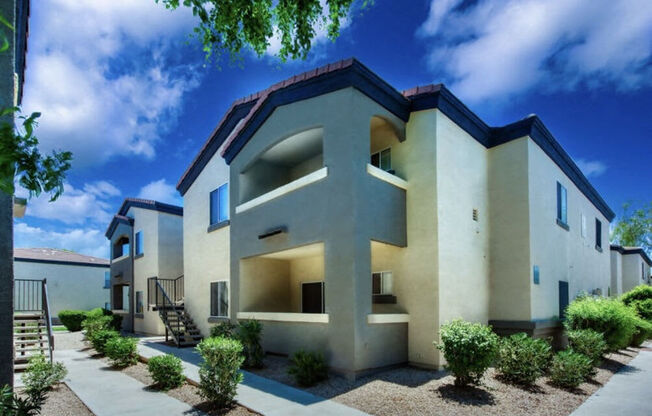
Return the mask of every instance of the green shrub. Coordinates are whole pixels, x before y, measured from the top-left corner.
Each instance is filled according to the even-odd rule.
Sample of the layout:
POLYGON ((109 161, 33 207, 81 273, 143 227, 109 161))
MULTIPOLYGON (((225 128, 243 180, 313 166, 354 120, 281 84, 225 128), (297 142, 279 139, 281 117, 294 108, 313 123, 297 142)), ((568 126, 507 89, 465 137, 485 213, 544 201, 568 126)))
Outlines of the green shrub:
POLYGON ((258 320, 247 320, 239 323, 236 338, 240 341, 243 347, 243 352, 245 359, 244 366, 250 368, 260 368, 263 364, 264 351, 261 345, 261 339, 263 326, 258 320))
POLYGON ((637 319, 636 313, 622 302, 616 299, 600 298, 584 298, 580 300, 574 300, 568 307, 566 311, 566 320, 565 325, 568 330, 589 329, 602 333, 610 351, 616 351, 629 345, 633 335, 636 330, 635 324, 637 319))
POLYGON ((112 318, 109 316, 92 316, 87 318, 83 321, 82 326, 85 332, 86 339, 91 340, 95 332, 103 330, 107 330, 111 329, 111 324, 112 318))
POLYGON ((550 370, 550 379, 553 384, 565 388, 576 388, 589 376, 593 369, 592 363, 590 358, 582 354, 575 352, 571 349, 567 349, 556 354, 553 358, 550 370))
POLYGON ((236 393, 237 385, 243 380, 243 375, 239 370, 244 360, 243 353, 243 347, 239 340, 220 337, 203 339, 196 348, 204 360, 199 371, 200 377, 200 395, 218 406, 223 407, 232 403, 236 393))
POLYGON ((79 310, 63 310, 58 313, 58 318, 68 331, 75 332, 82 330, 82 323, 86 318, 86 312, 79 310))
POLYGON ((8 385, 4 385, 0 391, 0 415, 5 416, 32 416, 39 415, 45 398, 45 394, 44 392, 37 397, 28 396, 27 398, 22 398, 12 391, 11 387, 8 385))
POLYGON ((636 287, 622 295, 621 299, 626 305, 630 305, 633 301, 642 301, 648 299, 652 299, 652 286, 643 284, 636 287))
POLYGON ((442 326, 440 333, 442 342, 436 347, 442 351, 447 362, 446 367, 455 377, 455 385, 462 386, 470 383, 477 384, 489 366, 493 363, 498 347, 498 336, 494 334, 489 326, 459 320, 455 320, 442 326))
POLYGON ((136 364, 138 360, 137 347, 137 340, 133 338, 117 336, 108 340, 105 347, 105 353, 115 367, 127 367, 136 364))
POLYGON ((638 317, 635 324, 636 330, 632 338, 631 345, 635 347, 640 347, 642 343, 652 336, 652 323, 638 317))
POLYGON ((598 366, 601 362, 602 357, 607 350, 607 345, 602 334, 590 329, 569 330, 567 333, 569 344, 573 351, 583 354, 589 358, 594 366, 598 366))
POLYGON ((158 386, 165 390, 181 386, 185 381, 181 360, 175 356, 170 354, 152 357, 148 362, 148 370, 152 378, 158 386))
POLYGON ((63 380, 67 373, 65 366, 61 362, 52 363, 41 353, 30 358, 26 369, 22 376, 22 380, 25 386, 25 391, 29 397, 36 399, 40 397, 45 397, 45 393, 55 384, 63 380))
POLYGON ((215 337, 234 338, 236 335, 236 325, 235 325, 229 321, 225 321, 217 324, 210 329, 210 336, 215 337))
POLYGON ((87 318, 93 319, 94 318, 98 318, 106 315, 104 311, 106 310, 102 308, 97 307, 99 308, 95 308, 87 312, 86 313, 87 318))
POLYGON ((513 382, 526 385, 533 384, 539 376, 544 375, 549 364, 552 353, 551 345, 546 341, 542 339, 535 339, 530 337, 524 333, 519 333, 502 339, 499 346, 497 362, 496 366, 500 374, 506 379, 513 382))
POLYGON ((93 332, 88 338, 91 344, 96 351, 101 354, 106 354, 106 345, 109 340, 121 336, 117 331, 110 329, 102 329, 93 332))
POLYGON ((652 299, 645 299, 643 300, 635 300, 630 303, 630 305, 637 313, 640 317, 648 321, 652 321, 652 299))
POLYGON ((311 352, 300 350, 292 355, 290 359, 292 364, 288 370, 288 374, 293 376, 298 384, 306 387, 315 385, 318 382, 328 378, 328 367, 322 353, 318 352, 311 352))

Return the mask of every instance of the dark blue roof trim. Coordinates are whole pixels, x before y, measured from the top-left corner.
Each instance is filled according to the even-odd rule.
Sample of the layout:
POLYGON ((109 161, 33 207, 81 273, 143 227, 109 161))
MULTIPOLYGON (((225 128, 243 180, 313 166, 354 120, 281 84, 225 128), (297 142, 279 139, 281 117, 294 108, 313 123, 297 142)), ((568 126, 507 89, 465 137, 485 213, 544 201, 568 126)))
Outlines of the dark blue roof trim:
POLYGON ((105 231, 105 236, 110 239, 118 225, 120 224, 124 224, 130 226, 134 225, 133 224, 133 218, 123 217, 125 216, 119 215, 115 215, 112 220, 108 227, 106 233, 105 231))
POLYGON ((127 214, 128 210, 133 207, 147 209, 170 214, 181 216, 183 215, 183 208, 179 206, 163 203, 156 201, 143 200, 130 198, 127 198, 123 203, 118 213, 118 214, 123 216, 127 214))
POLYGON ((203 149, 197 159, 193 163, 187 173, 176 187, 182 196, 184 195, 201 172, 231 133, 239 121, 247 115, 256 102, 256 100, 237 105, 229 113, 226 118, 225 122, 221 124, 217 131, 213 133, 205 149, 203 149))
POLYGON ((615 244, 610 245, 610 250, 617 251, 621 254, 626 254, 624 255, 633 254, 639 254, 650 267, 652 267, 652 261, 645 251, 640 247, 631 248, 626 248, 615 244))
POLYGON ((229 147, 224 154, 225 161, 229 165, 239 152, 271 114, 276 107, 315 97, 349 87, 354 87, 378 103, 396 116, 405 121, 409 120, 410 106, 409 100, 359 62, 354 60, 350 66, 293 84, 287 87, 270 93, 268 97, 258 110, 251 120, 229 147))
POLYGON ((99 264, 78 262, 72 261, 50 260, 39 259, 27 258, 14 257, 14 261, 24 262, 39 263, 51 264, 62 265, 68 265, 90 267, 105 268, 109 268, 111 264, 99 264))

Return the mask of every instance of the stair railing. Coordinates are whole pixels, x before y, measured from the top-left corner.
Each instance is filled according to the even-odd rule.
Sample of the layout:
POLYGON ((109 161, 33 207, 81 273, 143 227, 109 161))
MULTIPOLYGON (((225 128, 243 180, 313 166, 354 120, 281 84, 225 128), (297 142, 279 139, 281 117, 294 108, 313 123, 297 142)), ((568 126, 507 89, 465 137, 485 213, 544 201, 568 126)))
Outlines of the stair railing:
POLYGON ((52 325, 50 311, 48 294, 47 287, 47 280, 43 278, 42 287, 42 300, 48 334, 48 343, 50 363, 54 362, 53 361, 54 337, 52 329, 52 325))
MULTIPOLYGON (((177 347, 180 347, 180 330, 183 318, 181 313, 176 308, 176 303, 172 301, 166 292, 161 282, 163 279, 153 278, 149 278, 149 282, 154 285, 155 296, 154 299, 156 307, 158 308, 159 315, 162 319, 166 326, 166 341, 168 341, 168 329, 172 331, 177 347), (173 311, 176 316, 176 325, 170 325, 168 314, 173 311), (176 326, 176 333, 174 330, 176 326)), ((167 280, 172 280, 170 279, 164 279, 167 280)))

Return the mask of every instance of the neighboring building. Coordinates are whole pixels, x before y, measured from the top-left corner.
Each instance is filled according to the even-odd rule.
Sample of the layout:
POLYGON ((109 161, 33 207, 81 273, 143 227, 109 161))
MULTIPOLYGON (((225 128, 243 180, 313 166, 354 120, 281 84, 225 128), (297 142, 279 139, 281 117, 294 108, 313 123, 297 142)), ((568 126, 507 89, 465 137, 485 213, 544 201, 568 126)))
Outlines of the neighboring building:
POLYGON ((628 291, 641 284, 650 284, 652 261, 643 249, 639 247, 624 247, 612 244, 610 247, 611 255, 611 295, 620 295, 628 291))
POLYGON ((524 330, 537 335, 560 332, 559 318, 568 302, 580 292, 608 293, 610 281, 606 231, 614 214, 536 115, 499 128, 489 127, 440 84, 399 92, 356 60, 344 60, 293 77, 233 103, 176 187, 184 197, 184 251, 186 308, 205 336, 213 322, 255 318, 264 322, 263 345, 267 351, 289 355, 299 348, 324 351, 332 369, 351 376, 376 368, 408 362, 425 367, 441 367, 444 358, 434 347, 441 325, 455 318, 493 324, 502 331, 524 330))
MULTIPOLYGON (((176 206, 149 200, 127 198, 111 222, 105 234, 111 243, 111 267, 110 271, 111 307, 114 313, 123 315, 123 329, 143 334, 160 335, 165 334, 165 326, 148 296, 153 300, 156 292, 147 285, 153 285, 153 278, 166 282, 177 282, 177 286, 183 286, 183 243, 182 238, 183 208, 176 206)), ((182 288, 178 296, 183 297, 182 288)))
MULTIPOLYGON (((14 248, 14 274, 16 280, 40 280, 47 279, 48 296, 50 311, 53 321, 59 322, 57 316, 59 311, 68 309, 85 310, 106 306, 109 296, 109 290, 106 280, 109 270, 109 263, 107 259, 88 256, 68 251, 48 248, 14 248)), ((16 286, 18 291, 18 282, 16 286)))

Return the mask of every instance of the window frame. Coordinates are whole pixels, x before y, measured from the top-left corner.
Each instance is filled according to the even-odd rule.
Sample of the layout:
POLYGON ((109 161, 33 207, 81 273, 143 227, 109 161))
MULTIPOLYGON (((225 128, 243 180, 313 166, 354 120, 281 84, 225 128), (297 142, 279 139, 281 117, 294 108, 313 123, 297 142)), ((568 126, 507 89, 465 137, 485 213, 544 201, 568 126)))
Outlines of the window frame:
POLYGON ((557 181, 556 190, 557 199, 556 206, 556 220, 557 224, 568 231, 569 230, 568 221, 568 193, 567 188, 562 185, 559 181, 557 181))
POLYGON ((138 314, 142 314, 144 313, 143 292, 144 291, 136 291, 135 302, 136 303, 135 308, 135 313, 138 314))
POLYGON ((394 295, 393 290, 394 287, 393 282, 393 271, 391 270, 383 270, 379 271, 376 271, 371 273, 372 281, 372 296, 375 295, 394 295), (380 282, 380 288, 381 292, 379 293, 374 293, 373 288, 373 275, 375 274, 380 274, 381 281, 380 282), (389 292, 384 292, 383 289, 385 285, 384 284, 384 275, 386 274, 390 274, 391 276, 391 291, 389 292))
POLYGON ((370 154, 370 156, 369 163, 373 166, 386 172, 388 172, 392 170, 391 146, 384 148, 370 154), (382 163, 382 153, 385 151, 389 151, 390 156, 389 159, 389 165, 390 165, 388 169, 385 169, 381 167, 382 163), (378 156, 379 166, 377 166, 373 165, 372 161, 372 157, 377 154, 378 156))
POLYGON ((230 219, 230 210, 229 201, 230 197, 229 192, 229 182, 227 181, 218 186, 213 190, 209 192, 209 227, 210 227, 228 222, 230 219), (220 219, 220 200, 220 189, 224 188, 226 186, 226 211, 224 219, 220 219), (217 203, 216 211, 216 220, 217 221, 213 222, 213 194, 217 192, 216 205, 217 203))
POLYGON ((230 318, 230 303, 231 305, 230 298, 231 294, 230 287, 230 280, 215 280, 209 282, 209 318, 230 318), (213 304, 212 297, 213 294, 212 287, 213 284, 218 284, 218 301, 220 296, 219 289, 219 283, 224 283, 226 287, 227 291, 227 296, 226 315, 219 315, 219 301, 218 304, 218 308, 217 315, 213 315, 212 304, 213 304))
POLYGON ((595 220, 595 246, 596 250, 602 252, 602 223, 597 217, 595 220))
POLYGON ((144 255, 144 234, 142 229, 137 231, 134 235, 134 256, 140 256, 144 255))
POLYGON ((299 302, 300 313, 313 314, 308 312, 304 312, 303 307, 303 284, 310 284, 321 283, 321 302, 322 306, 321 310, 321 314, 325 314, 325 280, 319 280, 317 281, 304 281, 300 282, 300 304, 299 302))

